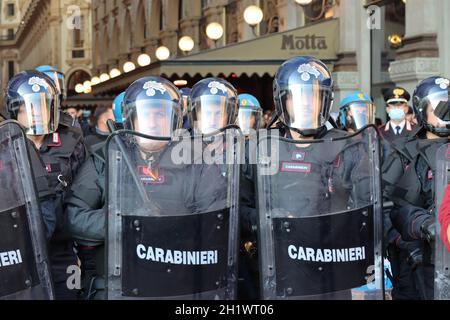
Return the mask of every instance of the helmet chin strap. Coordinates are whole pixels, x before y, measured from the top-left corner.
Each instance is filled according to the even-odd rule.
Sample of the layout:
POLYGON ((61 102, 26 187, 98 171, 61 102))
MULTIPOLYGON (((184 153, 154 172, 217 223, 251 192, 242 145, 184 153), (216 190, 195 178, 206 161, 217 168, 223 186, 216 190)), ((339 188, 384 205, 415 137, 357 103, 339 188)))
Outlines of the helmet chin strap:
POLYGON ((294 131, 298 133, 302 136, 307 138, 312 137, 317 139, 318 138, 320 139, 328 130, 326 126, 323 126, 317 129, 299 130, 301 129, 294 128, 287 126, 286 126, 288 129, 294 131))
POLYGON ((429 124, 425 124, 425 128, 432 133, 437 136, 443 138, 449 137, 450 135, 450 128, 437 128, 429 124))

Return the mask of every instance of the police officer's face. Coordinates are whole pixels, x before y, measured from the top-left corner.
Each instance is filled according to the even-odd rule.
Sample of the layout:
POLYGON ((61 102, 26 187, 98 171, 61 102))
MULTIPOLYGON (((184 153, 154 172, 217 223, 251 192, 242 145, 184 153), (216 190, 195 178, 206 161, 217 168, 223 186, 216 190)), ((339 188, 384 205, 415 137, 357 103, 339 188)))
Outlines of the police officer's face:
POLYGON ((203 106, 197 115, 199 126, 203 134, 208 134, 223 128, 227 125, 227 120, 228 116, 224 105, 218 104, 208 104, 210 105, 203 106))
POLYGON ((392 109, 401 109, 405 114, 406 116, 407 112, 408 114, 409 108, 407 104, 408 103, 402 102, 395 102, 388 104, 388 105, 386 109, 388 114, 394 110, 392 109))
POLYGON ((27 128, 39 126, 43 126, 43 122, 42 113, 41 115, 40 109, 32 107, 28 108, 27 109, 25 105, 22 105, 19 109, 19 111, 17 117, 17 121, 22 125, 27 128))
POLYGON ((301 130, 308 129, 313 129, 318 127, 318 114, 320 110, 320 105, 318 105, 318 101, 315 101, 311 95, 306 93, 304 94, 299 94, 295 96, 288 94, 286 101, 286 110, 290 119, 291 126, 301 130))
MULTIPOLYGON (((170 129, 171 125, 171 117, 167 113, 166 108, 162 107, 156 107, 154 106, 149 108, 144 108, 138 111, 138 116, 134 120, 134 126, 135 130, 143 134, 151 136, 160 137, 170 137, 171 135, 170 129)), ((140 138, 139 143, 144 150, 149 151, 157 151, 163 148, 169 142, 165 141, 159 141, 151 140, 140 138)))
POLYGON ((239 115, 238 122, 239 125, 243 133, 247 135, 250 134, 250 131, 255 129, 256 119, 255 113, 251 111, 246 111, 242 112, 242 110, 239 115))
POLYGON ((447 123, 443 121, 436 116, 434 112, 434 110, 431 104, 429 104, 427 108, 426 116, 427 118, 427 123, 431 125, 436 128, 446 128, 447 124, 447 123))

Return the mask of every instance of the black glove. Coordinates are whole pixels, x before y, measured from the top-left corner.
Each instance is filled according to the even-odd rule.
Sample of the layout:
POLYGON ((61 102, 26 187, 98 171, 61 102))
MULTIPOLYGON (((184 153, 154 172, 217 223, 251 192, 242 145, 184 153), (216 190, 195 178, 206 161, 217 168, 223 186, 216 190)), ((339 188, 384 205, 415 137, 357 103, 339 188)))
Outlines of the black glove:
POLYGON ((400 249, 406 250, 408 254, 408 256, 407 260, 410 265, 412 268, 414 270, 423 263, 423 258, 422 241, 405 241, 401 240, 399 245, 400 249))
POLYGON ((429 242, 430 243, 434 241, 435 240, 436 230, 436 225, 432 215, 430 217, 423 222, 420 228, 421 230, 422 239, 429 242))
MULTIPOLYGON (((434 216, 430 212, 424 209, 410 205, 406 205, 399 208, 395 208, 392 210, 390 215, 392 223, 395 228, 401 235, 403 240, 407 241, 424 240, 428 240, 429 234, 425 234, 425 239, 422 227, 427 221, 434 221, 434 216)), ((429 231, 424 231, 429 233, 430 229, 429 231)))

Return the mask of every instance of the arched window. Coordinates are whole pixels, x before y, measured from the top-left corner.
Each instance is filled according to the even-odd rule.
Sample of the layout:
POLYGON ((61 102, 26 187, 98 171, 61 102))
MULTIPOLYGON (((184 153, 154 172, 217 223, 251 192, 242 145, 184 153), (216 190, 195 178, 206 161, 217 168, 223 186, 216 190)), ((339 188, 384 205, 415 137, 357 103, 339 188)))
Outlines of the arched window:
POLYGON ((85 71, 83 70, 76 70, 71 74, 67 80, 67 84, 68 96, 71 96, 76 94, 75 90, 75 86, 78 84, 83 84, 83 82, 91 79, 90 75, 85 71))

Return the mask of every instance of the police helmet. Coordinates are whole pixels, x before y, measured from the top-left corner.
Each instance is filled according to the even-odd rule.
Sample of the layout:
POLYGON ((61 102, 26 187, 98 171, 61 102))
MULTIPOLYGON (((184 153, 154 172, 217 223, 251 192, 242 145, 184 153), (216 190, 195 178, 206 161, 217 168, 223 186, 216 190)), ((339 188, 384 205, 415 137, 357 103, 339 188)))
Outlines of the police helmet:
POLYGON ((49 134, 57 131, 59 122, 59 94, 51 78, 45 74, 34 70, 24 71, 16 75, 10 80, 6 89, 5 98, 5 105, 10 118, 18 121, 25 127, 26 135, 39 136, 49 134))
POLYGON ((65 82, 64 74, 58 69, 52 66, 47 65, 43 65, 36 68, 37 71, 44 73, 50 77, 54 82, 59 94, 61 95, 60 99, 60 103, 61 102, 66 99, 67 95, 67 90, 65 82))
POLYGON ((229 125, 235 125, 238 114, 238 97, 236 89, 227 81, 219 78, 207 78, 198 82, 192 89, 189 104, 189 109, 190 123, 194 132, 201 134, 209 134, 213 132, 224 128, 229 125))
POLYGON ((126 91, 123 99, 122 108, 122 116, 123 124, 125 129, 133 130, 144 134, 156 137, 172 137, 175 131, 181 128, 182 123, 181 96, 177 87, 168 80, 161 77, 151 76, 142 78, 132 83, 126 91))
POLYGON ((112 108, 116 124, 122 124, 122 104, 124 99, 125 93, 124 91, 114 98, 112 105, 112 108))
POLYGON ((261 128, 262 124, 262 109, 258 100, 253 96, 249 94, 240 94, 238 97, 239 101, 239 105, 238 124, 242 131, 244 135, 249 135, 251 130, 257 130, 261 128))
POLYGON ((414 92, 413 97, 413 107, 419 123, 421 125, 434 134, 440 137, 446 137, 450 136, 450 105, 449 101, 450 89, 450 80, 446 78, 434 76, 426 79, 419 83, 414 92))
POLYGON ((348 95, 340 102, 339 119, 339 125, 342 130, 351 130, 356 132, 366 126, 366 125, 374 123, 375 117, 375 110, 374 105, 370 97, 362 92, 355 92, 348 95))
POLYGON ((328 67, 321 61, 315 58, 307 56, 299 56, 284 62, 278 70, 273 83, 274 99, 277 114, 281 122, 290 129, 296 131, 304 136, 316 136, 325 125, 329 118, 333 100, 333 81, 328 67))

